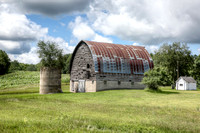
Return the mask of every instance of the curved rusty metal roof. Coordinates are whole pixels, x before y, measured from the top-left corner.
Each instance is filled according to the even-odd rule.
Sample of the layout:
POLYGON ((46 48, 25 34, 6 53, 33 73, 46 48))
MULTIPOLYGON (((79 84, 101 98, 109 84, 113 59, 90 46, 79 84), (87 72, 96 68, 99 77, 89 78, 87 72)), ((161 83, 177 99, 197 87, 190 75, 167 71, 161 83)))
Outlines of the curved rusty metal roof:
POLYGON ((75 49, 72 56, 71 64, 72 65, 73 58, 79 46, 83 43, 85 43, 89 48, 91 52, 93 59, 95 68, 95 72, 100 73, 112 73, 131 74, 144 74, 144 72, 148 71, 148 70, 153 68, 153 62, 151 57, 145 48, 141 46, 125 45, 116 44, 99 42, 89 41, 80 41, 76 48, 75 49))

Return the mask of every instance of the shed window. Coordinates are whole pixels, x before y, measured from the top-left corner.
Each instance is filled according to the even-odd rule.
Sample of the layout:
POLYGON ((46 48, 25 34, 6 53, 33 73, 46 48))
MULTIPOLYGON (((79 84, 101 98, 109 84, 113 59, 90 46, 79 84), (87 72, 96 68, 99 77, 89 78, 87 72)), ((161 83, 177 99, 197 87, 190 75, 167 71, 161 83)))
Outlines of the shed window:
POLYGON ((183 84, 180 84, 180 86, 183 86, 183 84))

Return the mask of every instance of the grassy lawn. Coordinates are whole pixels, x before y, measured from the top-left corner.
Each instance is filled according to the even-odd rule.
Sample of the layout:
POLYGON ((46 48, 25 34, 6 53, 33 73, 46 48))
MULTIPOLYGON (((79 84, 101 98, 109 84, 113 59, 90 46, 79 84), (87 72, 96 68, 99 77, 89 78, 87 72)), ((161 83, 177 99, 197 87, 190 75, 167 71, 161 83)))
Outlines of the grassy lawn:
MULTIPOLYGON (((37 82, 25 84, 26 83, 14 84, 16 86, 0 87, 0 132, 178 132, 200 132, 200 91, 180 91, 172 90, 168 87, 162 87, 162 92, 157 93, 146 90, 114 90, 102 91, 95 93, 70 93, 69 88, 68 75, 64 75, 62 87, 64 93, 60 94, 39 95, 38 79, 37 82)), ((0 79, 0 83, 6 79, 1 76, 0 79)), ((36 71, 34 75, 39 75, 36 71)), ((24 80, 21 76, 21 80, 24 80)))

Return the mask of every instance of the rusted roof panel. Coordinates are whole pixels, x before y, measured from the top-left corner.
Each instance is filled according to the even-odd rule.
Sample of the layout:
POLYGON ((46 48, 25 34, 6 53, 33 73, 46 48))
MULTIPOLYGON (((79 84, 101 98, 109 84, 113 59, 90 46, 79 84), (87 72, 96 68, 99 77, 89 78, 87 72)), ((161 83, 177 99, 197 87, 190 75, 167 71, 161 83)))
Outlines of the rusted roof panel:
POLYGON ((146 47, 138 46, 125 45, 106 43, 90 41, 82 41, 88 45, 91 51, 93 57, 95 68, 95 72, 100 73, 112 73, 131 74, 144 74, 144 72, 148 71, 148 70, 153 68, 153 62, 151 57, 145 48, 146 47))

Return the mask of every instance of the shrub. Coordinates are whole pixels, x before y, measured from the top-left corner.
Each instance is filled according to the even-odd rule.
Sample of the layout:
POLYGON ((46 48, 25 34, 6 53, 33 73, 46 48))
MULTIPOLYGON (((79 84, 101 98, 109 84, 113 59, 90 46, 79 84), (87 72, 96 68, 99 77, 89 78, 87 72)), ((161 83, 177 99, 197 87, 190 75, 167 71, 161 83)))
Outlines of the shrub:
POLYGON ((158 90, 159 86, 160 79, 160 75, 159 72, 158 72, 153 69, 151 70, 150 70, 146 72, 145 72, 144 76, 145 76, 142 81, 143 84, 147 85, 147 87, 151 90, 158 90))

